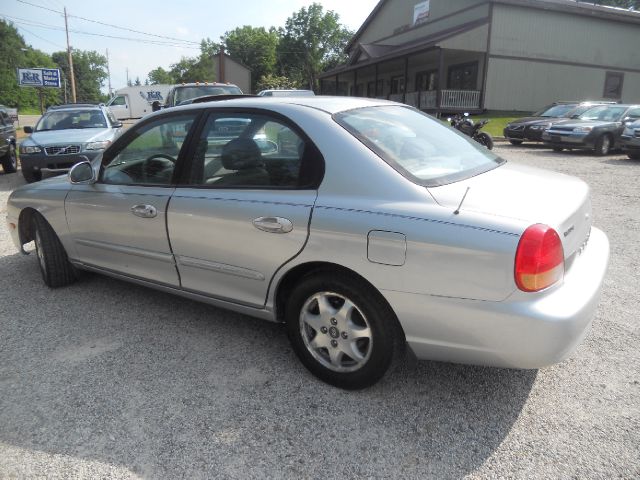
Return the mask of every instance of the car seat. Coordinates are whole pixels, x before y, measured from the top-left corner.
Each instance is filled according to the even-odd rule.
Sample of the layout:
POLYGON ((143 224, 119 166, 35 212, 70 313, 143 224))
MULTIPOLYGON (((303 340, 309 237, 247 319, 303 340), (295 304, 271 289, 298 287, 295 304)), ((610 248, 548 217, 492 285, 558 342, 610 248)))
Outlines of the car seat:
POLYGON ((227 170, 236 171, 223 176, 215 182, 216 186, 252 185, 261 186, 267 186, 271 184, 269 175, 264 166, 260 149, 257 144, 253 139, 243 138, 236 138, 225 145, 221 154, 221 158, 222 166, 227 170))

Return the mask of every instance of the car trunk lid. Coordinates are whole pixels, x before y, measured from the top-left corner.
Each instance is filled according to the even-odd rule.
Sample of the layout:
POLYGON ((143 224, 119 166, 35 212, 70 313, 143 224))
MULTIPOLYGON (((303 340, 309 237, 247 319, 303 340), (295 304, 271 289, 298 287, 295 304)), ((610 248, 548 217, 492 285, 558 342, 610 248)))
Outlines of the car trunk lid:
POLYGON ((559 173, 508 163, 490 171, 462 181, 442 186, 428 188, 429 192, 440 205, 456 210, 467 192, 459 212, 469 211, 521 220, 523 230, 530 225, 537 223, 543 223, 555 229, 562 240, 565 260, 570 259, 584 244, 588 238, 591 226, 591 206, 588 186, 579 179, 559 173))

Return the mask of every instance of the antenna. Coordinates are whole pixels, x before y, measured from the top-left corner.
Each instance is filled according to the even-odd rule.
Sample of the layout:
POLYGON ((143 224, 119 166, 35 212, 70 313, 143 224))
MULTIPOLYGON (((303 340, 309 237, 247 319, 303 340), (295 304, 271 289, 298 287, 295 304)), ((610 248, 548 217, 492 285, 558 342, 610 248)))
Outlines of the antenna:
POLYGON ((455 214, 453 215, 457 215, 460 213, 460 209, 466 197, 468 192, 470 189, 470 187, 467 187, 465 192, 457 208, 453 213, 455 214))

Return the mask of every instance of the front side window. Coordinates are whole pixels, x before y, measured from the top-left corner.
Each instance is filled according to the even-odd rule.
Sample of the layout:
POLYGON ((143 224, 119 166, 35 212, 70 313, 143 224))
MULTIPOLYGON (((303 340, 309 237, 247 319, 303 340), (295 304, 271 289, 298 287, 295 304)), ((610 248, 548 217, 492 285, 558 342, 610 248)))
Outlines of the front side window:
POLYGON ((406 177, 418 184, 426 186, 438 186, 466 179, 497 167, 502 164, 503 160, 481 145, 456 131, 443 125, 431 117, 412 108, 397 106, 384 106, 380 107, 368 107, 345 111, 334 115, 336 121, 381 158, 406 177))
POLYGON ((190 185, 207 186, 214 188, 260 188, 279 189, 303 188, 310 183, 303 170, 303 158, 312 154, 312 148, 307 149, 308 144, 296 131, 282 121, 261 114, 217 113, 210 116, 202 132, 191 163, 191 169, 185 182, 190 185))
POLYGON ((169 185, 172 180, 175 165, 188 133, 192 126, 196 113, 191 113, 167 118, 138 127, 132 136, 127 135, 129 142, 103 158, 102 182, 108 184, 129 185, 133 184, 154 185, 169 185))
POLYGON ((126 100, 124 96, 116 96, 109 104, 109 106, 123 106, 126 104, 126 100))

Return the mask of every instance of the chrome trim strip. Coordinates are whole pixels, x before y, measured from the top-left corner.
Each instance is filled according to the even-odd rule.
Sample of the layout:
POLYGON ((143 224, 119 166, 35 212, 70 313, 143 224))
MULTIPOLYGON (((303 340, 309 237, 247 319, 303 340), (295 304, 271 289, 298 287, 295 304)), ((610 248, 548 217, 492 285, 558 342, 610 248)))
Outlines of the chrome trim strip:
POLYGON ((97 248, 123 254, 136 256, 166 263, 175 264, 174 259, 172 254, 163 253, 140 249, 137 248, 90 240, 82 239, 76 239, 77 244, 93 248, 97 248))
POLYGON ((65 173, 69 172, 70 168, 61 168, 55 169, 45 168, 41 168, 40 170, 41 172, 52 173, 65 173))
POLYGON ((105 269, 88 265, 78 261, 70 260, 73 265, 81 269, 94 272, 115 278, 121 280, 131 282, 139 285, 179 296, 243 314, 253 317, 273 322, 278 322, 272 310, 262 307, 254 307, 240 304, 230 301, 208 296, 168 285, 157 283, 105 269))
POLYGON ((219 273, 231 275, 254 280, 263 281, 265 280, 265 276, 261 273, 253 270, 231 265, 208 261, 190 257, 182 256, 178 256, 177 259, 179 265, 213 271, 219 273))

